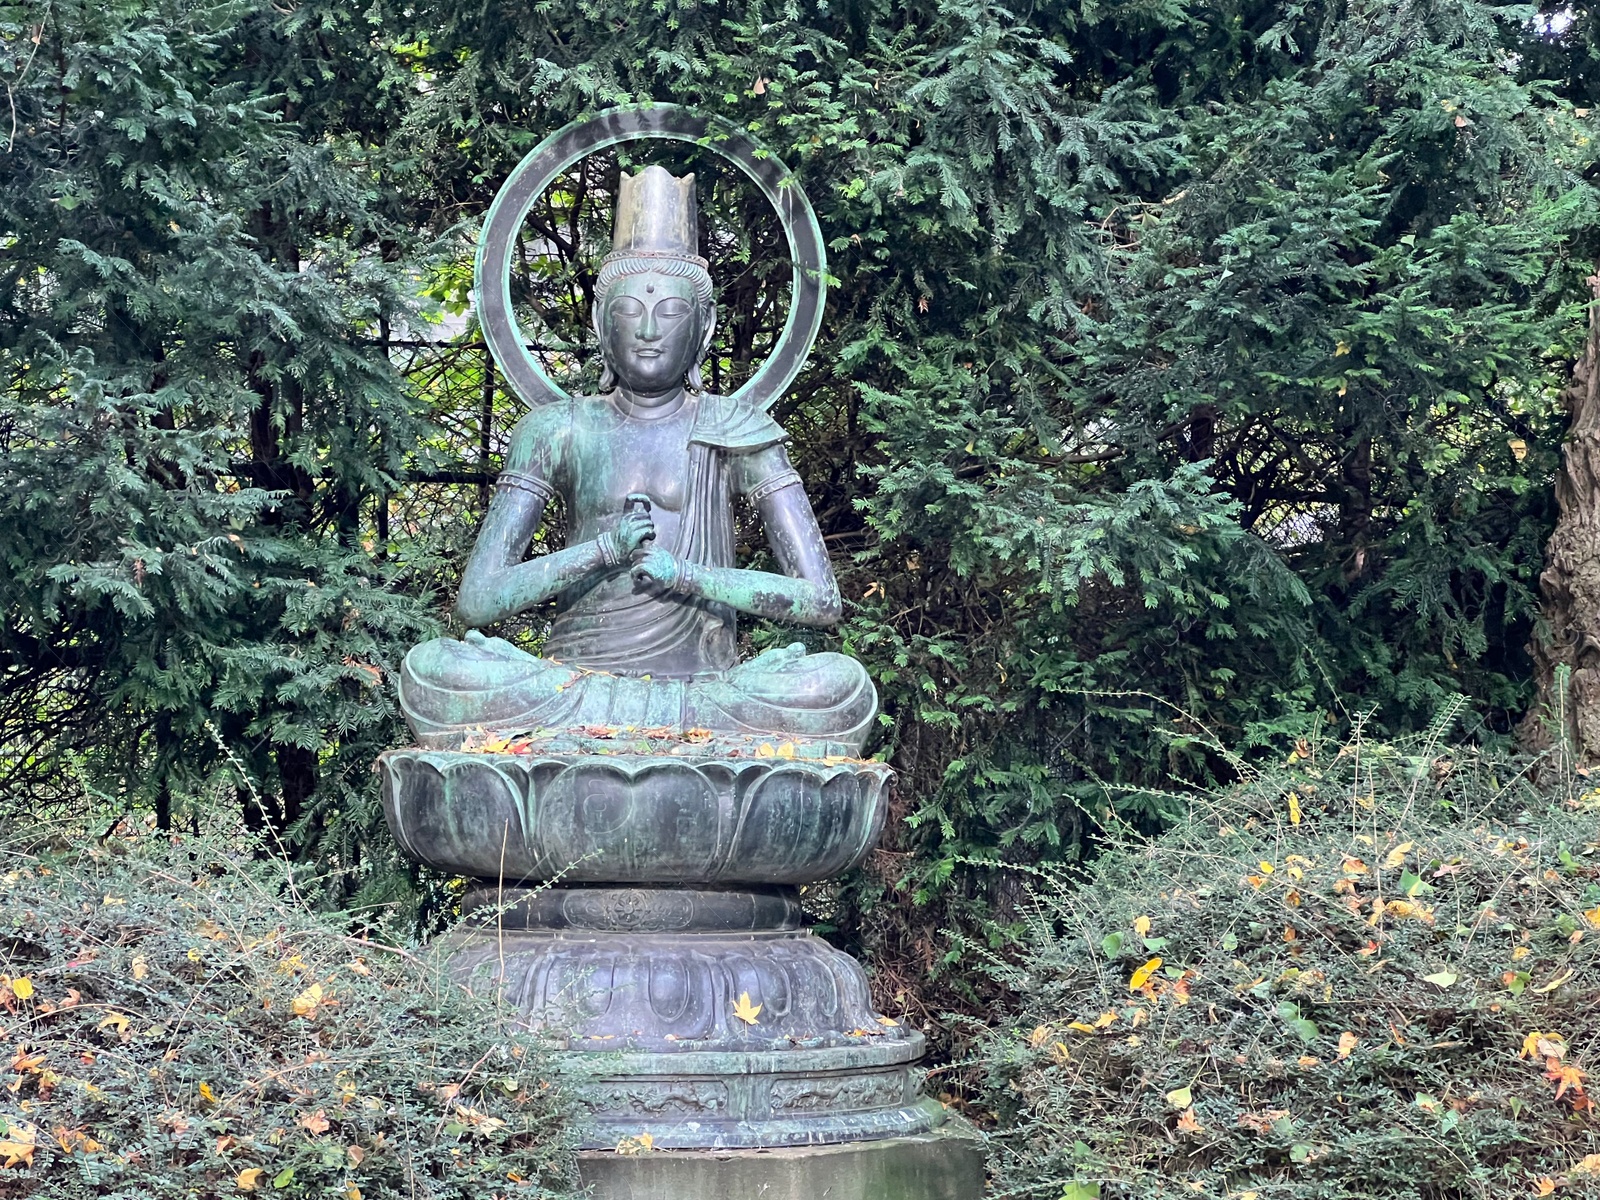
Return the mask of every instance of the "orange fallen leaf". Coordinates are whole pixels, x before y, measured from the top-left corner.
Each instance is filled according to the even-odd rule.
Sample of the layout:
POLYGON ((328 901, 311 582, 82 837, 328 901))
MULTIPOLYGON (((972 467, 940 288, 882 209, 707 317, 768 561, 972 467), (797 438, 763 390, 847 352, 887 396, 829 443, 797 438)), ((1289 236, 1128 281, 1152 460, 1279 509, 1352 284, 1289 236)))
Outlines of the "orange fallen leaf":
POLYGON ((1584 1074, 1578 1067, 1567 1065, 1558 1065, 1545 1072, 1545 1078, 1558 1084, 1555 1099, 1559 1100, 1570 1091, 1577 1096, 1582 1096, 1584 1092, 1583 1082, 1584 1074))
POLYGON ((297 1121, 301 1126, 314 1135, 326 1133, 330 1125, 323 1109, 318 1109, 314 1113, 301 1115, 297 1121))
POLYGON ((1343 1031, 1340 1036, 1337 1043, 1336 1058, 1341 1061, 1347 1058, 1359 1042, 1359 1038, 1352 1031, 1343 1031))
POLYGON ((0 1157, 4 1157, 0 1165, 7 1169, 13 1168, 20 1164, 31 1168, 33 1156, 37 1148, 38 1131, 35 1126, 23 1121, 17 1121, 10 1118, 1 1118, 5 1123, 6 1129, 5 1136, 0 1139, 0 1157))

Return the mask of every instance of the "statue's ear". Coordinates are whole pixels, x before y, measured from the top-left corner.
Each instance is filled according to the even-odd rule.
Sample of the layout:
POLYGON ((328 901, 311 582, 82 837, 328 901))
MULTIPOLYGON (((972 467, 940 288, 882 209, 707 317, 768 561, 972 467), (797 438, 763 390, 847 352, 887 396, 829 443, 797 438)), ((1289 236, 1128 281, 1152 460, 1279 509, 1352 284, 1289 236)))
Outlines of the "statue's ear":
POLYGON ((614 390, 617 385, 617 378, 606 356, 606 342, 602 319, 602 311, 604 306, 603 297, 596 297, 591 311, 591 323, 599 344, 602 361, 602 370, 597 389, 598 394, 604 394, 614 390))
POLYGON ((705 321, 706 327, 701 339, 698 351, 686 374, 686 383, 689 389, 696 392, 704 391, 704 386, 701 371, 701 365, 710 349, 716 326, 717 310, 713 301, 704 305, 705 321))

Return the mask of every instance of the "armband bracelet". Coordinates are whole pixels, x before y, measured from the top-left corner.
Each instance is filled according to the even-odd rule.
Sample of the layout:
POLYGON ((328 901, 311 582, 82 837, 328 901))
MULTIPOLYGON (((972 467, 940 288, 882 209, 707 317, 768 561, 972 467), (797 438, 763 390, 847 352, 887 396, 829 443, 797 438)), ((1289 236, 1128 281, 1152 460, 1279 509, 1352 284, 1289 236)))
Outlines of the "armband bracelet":
POLYGON ((623 557, 617 536, 614 532, 608 531, 599 535, 596 540, 603 565, 609 568, 614 568, 622 565, 623 557))
POLYGON ((672 585, 670 591, 675 594, 691 594, 696 591, 699 580, 694 564, 679 559, 677 576, 672 585))

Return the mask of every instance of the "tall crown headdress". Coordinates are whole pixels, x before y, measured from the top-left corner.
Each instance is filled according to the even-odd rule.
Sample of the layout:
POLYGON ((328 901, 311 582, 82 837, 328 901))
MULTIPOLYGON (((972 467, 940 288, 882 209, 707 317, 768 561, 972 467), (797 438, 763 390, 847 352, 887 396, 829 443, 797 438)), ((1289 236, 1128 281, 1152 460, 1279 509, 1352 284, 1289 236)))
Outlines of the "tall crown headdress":
POLYGON ((605 261, 627 258, 659 258, 686 261, 707 269, 709 262, 698 254, 698 215, 693 173, 677 179, 662 167, 651 165, 632 177, 624 173, 620 179, 615 215, 613 246, 605 261))

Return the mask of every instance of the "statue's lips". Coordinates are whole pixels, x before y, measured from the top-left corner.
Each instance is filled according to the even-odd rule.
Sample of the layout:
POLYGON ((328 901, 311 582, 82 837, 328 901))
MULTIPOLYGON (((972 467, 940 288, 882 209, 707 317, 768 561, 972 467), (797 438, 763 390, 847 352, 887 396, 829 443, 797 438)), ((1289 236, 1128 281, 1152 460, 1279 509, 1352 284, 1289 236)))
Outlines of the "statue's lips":
POLYGON ((663 352, 660 348, 647 347, 644 347, 633 350, 634 357, 645 358, 653 358, 660 357, 663 352))

